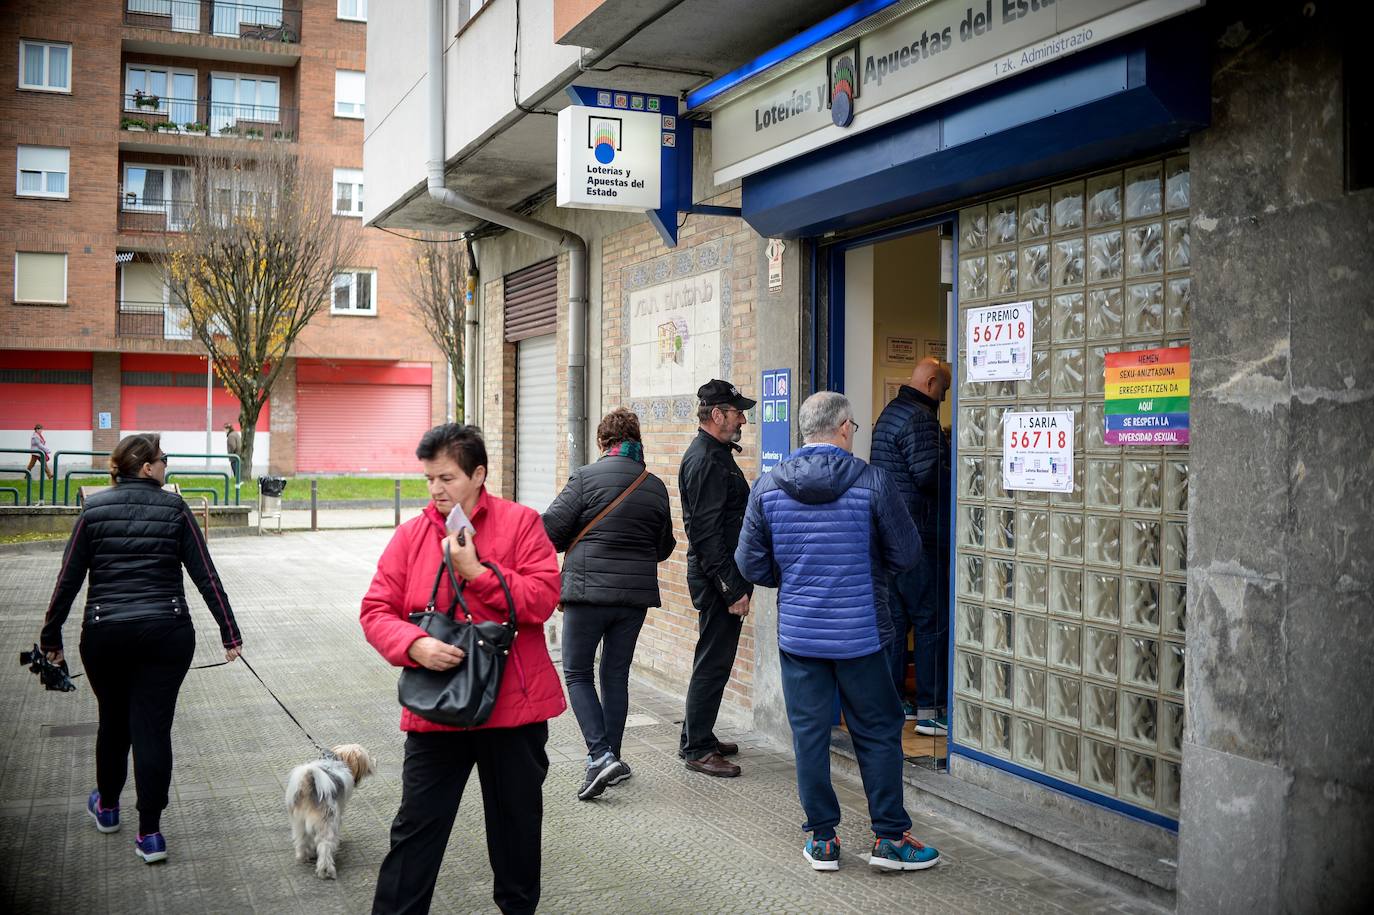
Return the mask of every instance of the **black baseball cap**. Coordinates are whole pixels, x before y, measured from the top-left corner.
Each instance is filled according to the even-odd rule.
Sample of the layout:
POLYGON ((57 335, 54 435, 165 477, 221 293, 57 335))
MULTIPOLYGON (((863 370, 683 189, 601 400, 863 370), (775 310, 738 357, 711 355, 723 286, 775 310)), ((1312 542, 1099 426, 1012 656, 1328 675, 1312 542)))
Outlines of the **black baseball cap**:
POLYGON ((705 406, 727 405, 743 411, 751 409, 756 405, 756 401, 743 396, 738 389, 727 381, 717 379, 713 379, 700 387, 697 392, 699 404, 705 406))

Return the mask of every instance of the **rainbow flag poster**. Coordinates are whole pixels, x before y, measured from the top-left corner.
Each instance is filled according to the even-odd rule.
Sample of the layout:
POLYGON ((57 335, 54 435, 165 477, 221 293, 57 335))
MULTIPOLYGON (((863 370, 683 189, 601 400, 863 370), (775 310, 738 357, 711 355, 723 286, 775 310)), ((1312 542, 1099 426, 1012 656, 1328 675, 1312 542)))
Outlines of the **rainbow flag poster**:
POLYGON ((1109 445, 1163 446, 1189 444, 1190 347, 1173 347, 1109 353, 1105 357, 1105 443, 1109 445))

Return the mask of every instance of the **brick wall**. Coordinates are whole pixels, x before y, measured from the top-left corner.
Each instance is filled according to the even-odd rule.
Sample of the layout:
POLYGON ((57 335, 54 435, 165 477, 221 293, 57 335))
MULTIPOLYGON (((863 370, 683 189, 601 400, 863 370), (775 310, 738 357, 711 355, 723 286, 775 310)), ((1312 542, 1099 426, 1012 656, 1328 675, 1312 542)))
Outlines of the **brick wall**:
POLYGON ((516 345, 504 342, 504 293, 503 278, 484 283, 481 333, 483 350, 482 413, 483 432, 488 452, 488 490, 494 494, 507 499, 514 498, 515 478, 515 451, 516 345))
POLYGON ((285 361, 272 389, 270 403, 272 432, 269 444, 269 472, 273 475, 294 476, 296 469, 296 417, 297 401, 296 378, 296 359, 290 358, 285 361))
POLYGON ((120 434, 121 398, 121 359, 118 353, 94 353, 92 359, 92 418, 93 442, 91 451, 111 451, 118 442, 120 434), (104 411, 111 414, 111 428, 103 430, 99 428, 98 416, 104 411))
MULTIPOLYGON (((679 235, 679 246, 670 252, 647 222, 604 238, 602 253, 602 326, 588 331, 602 334, 602 403, 589 405, 589 421, 594 427, 602 414, 621 404, 639 411, 648 468, 665 482, 669 491, 678 546, 671 558, 660 566, 660 585, 665 606, 650 611, 640 638, 635 660, 637 671, 679 691, 688 682, 697 635, 697 616, 686 585, 686 537, 682 526, 677 474, 682 454, 696 434, 694 407, 690 418, 658 417, 632 401, 624 382, 623 367, 627 357, 629 328, 625 325, 621 308, 626 270, 664 256, 718 243, 723 254, 724 282, 729 282, 732 298, 729 324, 722 328, 734 355, 728 378, 747 394, 757 397, 757 382, 755 308, 756 236, 738 218, 689 216, 679 235)), ((724 700, 742 711, 751 708, 756 636, 752 620, 746 620, 734 668, 724 700)), ((741 442, 744 450, 735 457, 751 483, 758 470, 758 441, 755 427, 748 426, 741 442)), ((709 201, 720 205, 739 206, 737 191, 709 201)))

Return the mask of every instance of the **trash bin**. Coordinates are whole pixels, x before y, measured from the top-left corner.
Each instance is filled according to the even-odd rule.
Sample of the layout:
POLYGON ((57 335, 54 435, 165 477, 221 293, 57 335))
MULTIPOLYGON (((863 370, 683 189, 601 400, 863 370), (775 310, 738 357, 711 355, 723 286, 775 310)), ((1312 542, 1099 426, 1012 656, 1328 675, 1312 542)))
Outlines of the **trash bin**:
POLYGON ((281 498, 287 482, 286 478, 278 476, 263 476, 258 478, 259 494, 260 499, 259 508, 259 515, 272 515, 279 516, 281 512, 281 498))

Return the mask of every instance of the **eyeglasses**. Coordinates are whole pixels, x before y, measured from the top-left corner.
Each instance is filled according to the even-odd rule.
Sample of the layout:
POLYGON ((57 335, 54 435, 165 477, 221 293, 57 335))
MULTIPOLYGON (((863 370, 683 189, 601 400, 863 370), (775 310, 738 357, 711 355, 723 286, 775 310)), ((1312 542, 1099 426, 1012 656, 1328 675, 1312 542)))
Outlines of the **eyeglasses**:
POLYGON ((853 432, 856 433, 863 427, 852 418, 845 421, 847 424, 852 426, 853 432))
POLYGON ((157 458, 154 463, 161 462, 159 463, 167 464, 168 460, 168 455, 162 452, 157 458))

